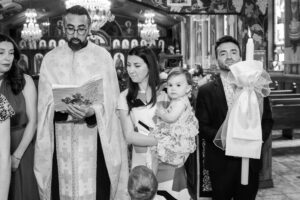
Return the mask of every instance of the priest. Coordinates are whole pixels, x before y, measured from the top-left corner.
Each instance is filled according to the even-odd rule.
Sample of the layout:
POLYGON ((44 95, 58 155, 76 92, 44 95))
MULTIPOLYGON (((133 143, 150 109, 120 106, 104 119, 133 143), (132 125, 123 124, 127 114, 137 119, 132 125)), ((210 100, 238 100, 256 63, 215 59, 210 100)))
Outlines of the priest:
POLYGON ((91 24, 91 19, 86 9, 80 6, 73 6, 67 10, 63 20, 67 43, 52 50, 44 58, 40 72, 38 106, 38 127, 35 150, 35 159, 34 170, 38 183, 41 200, 48 200, 53 199, 58 200, 69 199, 98 200, 128 199, 127 190, 128 167, 126 146, 115 110, 119 92, 118 82, 111 55, 103 48, 98 46, 87 40, 91 24), (55 111, 52 89, 52 85, 81 85, 97 75, 103 78, 103 100, 91 105, 69 104, 66 110, 62 112, 55 111))

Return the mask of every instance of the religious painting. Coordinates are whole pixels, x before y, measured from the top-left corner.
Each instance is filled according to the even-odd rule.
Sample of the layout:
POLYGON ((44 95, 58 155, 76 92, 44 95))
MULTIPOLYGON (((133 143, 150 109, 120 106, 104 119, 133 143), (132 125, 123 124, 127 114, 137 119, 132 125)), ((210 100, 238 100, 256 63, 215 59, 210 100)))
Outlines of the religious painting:
POLYGON ((39 43, 39 49, 46 49, 47 48, 47 44, 45 40, 40 40, 39 43))
POLYGON ((124 64, 124 55, 122 53, 118 52, 119 53, 114 54, 113 61, 114 59, 114 65, 117 71, 119 68, 120 70, 124 70, 123 69, 125 65, 124 64))
POLYGON ((126 34, 124 35, 130 36, 134 36, 134 29, 132 27, 132 22, 130 20, 126 20, 128 21, 125 21, 125 28, 126 26, 124 33, 126 34))
POLYGON ((131 48, 133 48, 137 46, 139 46, 138 41, 137 39, 133 39, 132 41, 131 39, 131 48))
POLYGON ((120 90, 123 91, 127 86, 127 77, 126 64, 125 58, 123 53, 119 52, 116 52, 113 57, 115 68, 117 75, 117 76, 119 83, 120 90))
POLYGON ((165 41, 163 40, 159 40, 158 43, 159 50, 160 48, 162 52, 164 52, 165 46, 165 41))
POLYGON ((18 65, 25 73, 29 73, 29 66, 28 59, 27 55, 23 54, 20 54, 20 60, 18 61, 18 65))
POLYGON ((19 47, 22 51, 22 49, 27 49, 27 45, 25 40, 21 40, 19 43, 19 47))
POLYGON ((56 46, 56 41, 54 39, 50 39, 52 40, 49 40, 49 45, 48 45, 50 49, 52 49, 56 47, 57 45, 56 46))
POLYGON ((287 38, 285 38, 285 46, 288 47, 293 47, 295 51, 296 50, 299 42, 300 40, 300 4, 299 0, 289 0, 285 1, 285 29, 287 38))
POLYGON ((191 6, 191 0, 167 0, 167 6, 191 6))
POLYGON ((29 40, 28 42, 28 46, 30 50, 34 50, 37 49, 37 41, 33 40, 29 40))
POLYGON ((62 46, 67 42, 63 39, 60 39, 58 42, 58 46, 62 46))
POLYGON ((140 41, 140 46, 147 46, 147 41, 143 39, 140 41))
POLYGON ((62 37, 64 33, 63 22, 62 20, 58 20, 56 24, 55 31, 55 36, 60 37, 62 37))
POLYGON ((119 49, 121 47, 120 44, 120 40, 116 39, 114 39, 113 42, 113 49, 119 49))
POLYGON ((128 39, 124 39, 122 42, 122 49, 129 49, 129 43, 128 39))
POLYGON ((34 74, 37 75, 40 73, 40 69, 43 58, 43 55, 41 53, 37 53, 36 55, 35 53, 34 60, 34 74))

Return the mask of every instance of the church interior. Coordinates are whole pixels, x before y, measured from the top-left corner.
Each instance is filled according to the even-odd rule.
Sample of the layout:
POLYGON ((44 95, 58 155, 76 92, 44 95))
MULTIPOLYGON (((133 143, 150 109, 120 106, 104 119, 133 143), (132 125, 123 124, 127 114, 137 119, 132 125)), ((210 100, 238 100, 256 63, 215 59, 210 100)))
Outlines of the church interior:
MULTIPOLYGON (((127 88, 127 74, 126 70, 127 56, 130 49, 136 46, 149 46, 156 53, 161 71, 167 70, 179 66, 192 72, 202 69, 204 75, 210 74, 214 75, 219 73, 215 52, 215 42, 222 36, 229 35, 237 39, 241 45, 242 60, 246 59, 246 46, 250 37, 254 42, 254 59, 262 62, 264 68, 269 74, 272 81, 270 99, 274 123, 272 133, 264 146, 263 153, 263 166, 260 176, 260 188, 257 199, 300 199, 300 38, 300 0, 186 0, 182 1, 170 0, 99 0, 102 10, 89 9, 93 22, 88 38, 92 42, 105 48, 111 55, 118 78, 121 92, 127 88), (100 19, 92 18, 100 16, 100 19)), ((38 86, 38 82, 41 64, 45 55, 54 48, 66 43, 63 16, 66 9, 71 0, 0 0, 0 32, 11 36, 17 43, 21 51, 21 58, 20 63, 24 71, 31 76, 38 86)), ((85 7, 91 1, 72 0, 77 4, 83 3, 85 7)))

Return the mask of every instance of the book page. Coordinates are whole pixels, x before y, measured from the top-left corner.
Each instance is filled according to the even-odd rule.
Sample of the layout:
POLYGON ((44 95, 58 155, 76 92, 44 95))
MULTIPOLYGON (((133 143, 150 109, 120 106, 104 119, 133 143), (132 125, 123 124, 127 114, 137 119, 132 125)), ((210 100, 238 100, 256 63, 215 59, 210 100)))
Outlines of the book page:
POLYGON ((52 85, 52 89, 54 101, 54 107, 55 111, 65 111, 66 109, 68 104, 73 104, 90 106, 90 105, 102 103, 104 101, 103 86, 103 79, 100 77, 96 77, 79 86, 71 85, 52 85))

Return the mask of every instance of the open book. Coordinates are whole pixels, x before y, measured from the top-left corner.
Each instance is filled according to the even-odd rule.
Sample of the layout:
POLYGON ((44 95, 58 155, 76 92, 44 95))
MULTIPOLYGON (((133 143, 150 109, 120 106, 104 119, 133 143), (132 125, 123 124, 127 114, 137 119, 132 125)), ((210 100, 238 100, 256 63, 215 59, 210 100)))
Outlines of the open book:
POLYGON ((99 77, 95 77, 79 86, 77 85, 60 85, 54 84, 52 85, 52 89, 54 101, 54 107, 55 111, 65 111, 68 103, 69 104, 87 105, 88 106, 97 103, 102 103, 104 99, 103 90, 103 81, 102 77, 97 76, 99 77))

